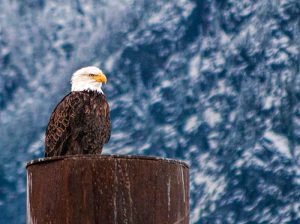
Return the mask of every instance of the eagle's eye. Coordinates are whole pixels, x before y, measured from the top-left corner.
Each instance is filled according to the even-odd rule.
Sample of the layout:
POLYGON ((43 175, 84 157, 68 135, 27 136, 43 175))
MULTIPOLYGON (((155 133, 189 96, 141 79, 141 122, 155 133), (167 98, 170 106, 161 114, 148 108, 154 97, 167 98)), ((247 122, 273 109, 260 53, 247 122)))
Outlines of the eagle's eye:
POLYGON ((93 74, 89 74, 90 77, 96 76, 93 74))

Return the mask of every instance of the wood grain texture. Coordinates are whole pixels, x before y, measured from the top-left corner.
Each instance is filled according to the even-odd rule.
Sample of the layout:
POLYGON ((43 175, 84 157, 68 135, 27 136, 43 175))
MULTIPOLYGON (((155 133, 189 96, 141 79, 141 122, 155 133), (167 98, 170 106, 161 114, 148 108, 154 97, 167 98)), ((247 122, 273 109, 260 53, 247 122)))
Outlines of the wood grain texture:
POLYGON ((92 155, 88 156, 77 156, 61 157, 30 163, 27 167, 28 186, 27 191, 27 224, 44 223, 65 223, 80 224, 85 223, 102 224, 175 224, 189 224, 189 167, 182 162, 149 157, 113 156, 101 156, 92 155))

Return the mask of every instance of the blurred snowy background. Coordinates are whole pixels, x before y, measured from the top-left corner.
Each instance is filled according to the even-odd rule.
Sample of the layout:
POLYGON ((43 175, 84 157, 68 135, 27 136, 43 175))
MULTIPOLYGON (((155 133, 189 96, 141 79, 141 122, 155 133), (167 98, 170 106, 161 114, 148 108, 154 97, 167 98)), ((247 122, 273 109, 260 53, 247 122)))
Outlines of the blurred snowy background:
POLYGON ((53 108, 70 89, 69 81, 72 73, 80 67, 90 65, 100 66, 108 77, 108 85, 103 88, 110 102, 113 127, 111 141, 104 150, 105 153, 138 154, 168 157, 187 161, 191 168, 191 223, 300 223, 300 50, 300 2, 296 0, 178 0, 174 1, 132 0, 51 0, 0 0, 0 223, 20 224, 25 222, 25 202, 26 190, 25 161, 43 156, 44 131, 53 108))

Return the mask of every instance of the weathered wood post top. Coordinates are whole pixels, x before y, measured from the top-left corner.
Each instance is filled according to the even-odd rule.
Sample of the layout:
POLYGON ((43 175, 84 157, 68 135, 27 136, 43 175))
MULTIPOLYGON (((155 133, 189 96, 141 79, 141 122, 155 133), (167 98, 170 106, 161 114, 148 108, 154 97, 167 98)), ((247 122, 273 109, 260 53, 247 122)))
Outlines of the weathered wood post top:
POLYGON ((138 156, 92 155, 56 157, 34 160, 27 164, 27 224, 69 224, 111 224, 180 224, 189 224, 189 168, 184 162, 154 157, 138 156))

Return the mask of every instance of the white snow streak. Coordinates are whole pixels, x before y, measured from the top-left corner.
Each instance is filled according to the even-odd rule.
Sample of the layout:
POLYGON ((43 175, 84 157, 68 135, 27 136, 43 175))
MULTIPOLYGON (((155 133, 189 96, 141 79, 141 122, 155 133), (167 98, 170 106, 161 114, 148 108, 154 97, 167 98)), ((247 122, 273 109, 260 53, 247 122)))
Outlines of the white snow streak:
POLYGON ((289 158, 291 158, 291 154, 290 152, 288 139, 286 137, 276 133, 272 131, 267 131, 264 135, 265 138, 271 140, 273 144, 276 149, 282 154, 289 158))

